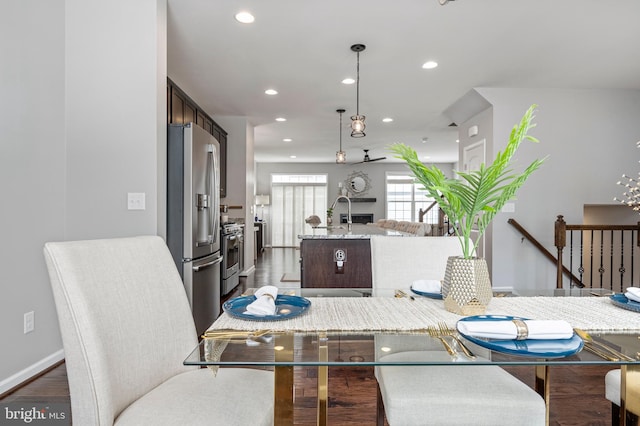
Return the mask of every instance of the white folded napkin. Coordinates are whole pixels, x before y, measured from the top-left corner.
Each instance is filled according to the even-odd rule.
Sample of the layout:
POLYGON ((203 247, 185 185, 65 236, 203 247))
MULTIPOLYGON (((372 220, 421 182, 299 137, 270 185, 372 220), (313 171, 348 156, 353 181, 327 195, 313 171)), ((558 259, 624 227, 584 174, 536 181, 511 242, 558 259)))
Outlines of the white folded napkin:
POLYGON ((441 293, 441 282, 438 280, 426 279, 417 280, 412 282, 411 288, 417 291, 427 293, 441 293))
MULTIPOLYGON (((506 319, 504 320, 498 320, 458 321, 457 327, 460 333, 474 337, 500 339, 516 339, 518 336, 518 327, 512 320, 506 319)), ((574 332, 571 326, 568 322, 561 320, 522 320, 526 326, 526 339, 538 340, 559 339, 568 339, 572 337, 574 332)))
POLYGON ((274 286, 263 286, 256 290, 254 294, 257 299, 246 307, 246 313, 259 316, 274 315, 276 312, 275 300, 278 293, 278 288, 274 286))
POLYGON ((636 302, 640 302, 640 288, 632 287, 628 287, 625 293, 625 297, 630 300, 636 302))

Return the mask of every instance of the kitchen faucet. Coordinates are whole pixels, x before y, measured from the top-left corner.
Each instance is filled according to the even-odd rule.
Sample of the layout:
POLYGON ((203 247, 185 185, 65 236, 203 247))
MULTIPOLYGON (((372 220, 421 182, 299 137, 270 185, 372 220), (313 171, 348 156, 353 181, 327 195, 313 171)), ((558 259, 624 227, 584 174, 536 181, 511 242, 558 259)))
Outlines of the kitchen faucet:
POLYGON ((334 209, 339 199, 343 198, 343 199, 347 200, 348 204, 348 219, 347 217, 348 230, 351 231, 352 229, 352 220, 351 207, 351 203, 350 199, 346 196, 342 195, 339 195, 332 204, 331 209, 334 209))

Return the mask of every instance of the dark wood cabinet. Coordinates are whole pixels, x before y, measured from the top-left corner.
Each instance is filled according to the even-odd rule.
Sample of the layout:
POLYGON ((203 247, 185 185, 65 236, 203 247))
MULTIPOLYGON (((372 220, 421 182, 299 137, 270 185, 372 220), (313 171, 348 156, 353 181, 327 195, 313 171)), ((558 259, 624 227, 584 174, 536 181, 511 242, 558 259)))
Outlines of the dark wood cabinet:
POLYGON ((193 122, 200 126, 215 137, 220 144, 220 198, 226 197, 227 177, 227 163, 226 159, 227 151, 227 132, 223 129, 185 93, 168 78, 167 85, 167 114, 168 124, 181 124, 193 122))
POLYGON ((371 273, 371 260, 370 241, 366 239, 303 239, 300 246, 301 260, 301 287, 306 288, 371 288, 372 284, 371 273), (346 256, 346 260, 339 268, 336 258, 346 256), (336 254, 339 249, 343 252, 336 254))
POLYGON ((168 106, 170 120, 168 124, 184 124, 184 99, 177 91, 170 87, 170 102, 168 106))
POLYGON ((266 222, 254 222, 255 229, 257 228, 255 241, 257 257, 261 256, 264 249, 265 244, 266 222))
POLYGON ((195 117, 196 111, 194 107, 188 103, 184 103, 184 110, 183 108, 184 114, 184 123, 196 122, 195 121, 195 117))

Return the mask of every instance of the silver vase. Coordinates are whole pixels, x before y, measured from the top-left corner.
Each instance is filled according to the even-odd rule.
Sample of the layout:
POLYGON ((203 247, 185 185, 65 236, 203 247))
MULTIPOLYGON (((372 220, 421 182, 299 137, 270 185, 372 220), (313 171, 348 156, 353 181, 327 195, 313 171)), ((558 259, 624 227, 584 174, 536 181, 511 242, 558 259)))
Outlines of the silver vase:
POLYGON ((488 304, 492 297, 492 289, 486 261, 484 258, 477 258, 465 259, 461 257, 448 257, 442 288, 445 309, 451 312, 461 315, 477 315, 484 314, 488 304))

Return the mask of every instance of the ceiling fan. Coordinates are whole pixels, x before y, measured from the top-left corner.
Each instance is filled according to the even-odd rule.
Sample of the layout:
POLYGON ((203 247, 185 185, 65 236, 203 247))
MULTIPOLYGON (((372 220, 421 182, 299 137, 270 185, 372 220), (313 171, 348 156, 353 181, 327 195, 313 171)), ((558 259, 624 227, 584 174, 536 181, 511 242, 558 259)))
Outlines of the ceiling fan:
POLYGON ((358 164, 372 162, 386 159, 386 157, 372 158, 370 158, 368 152, 370 150, 366 149, 363 149, 364 153, 364 157, 363 161, 357 162, 351 164, 358 164))

